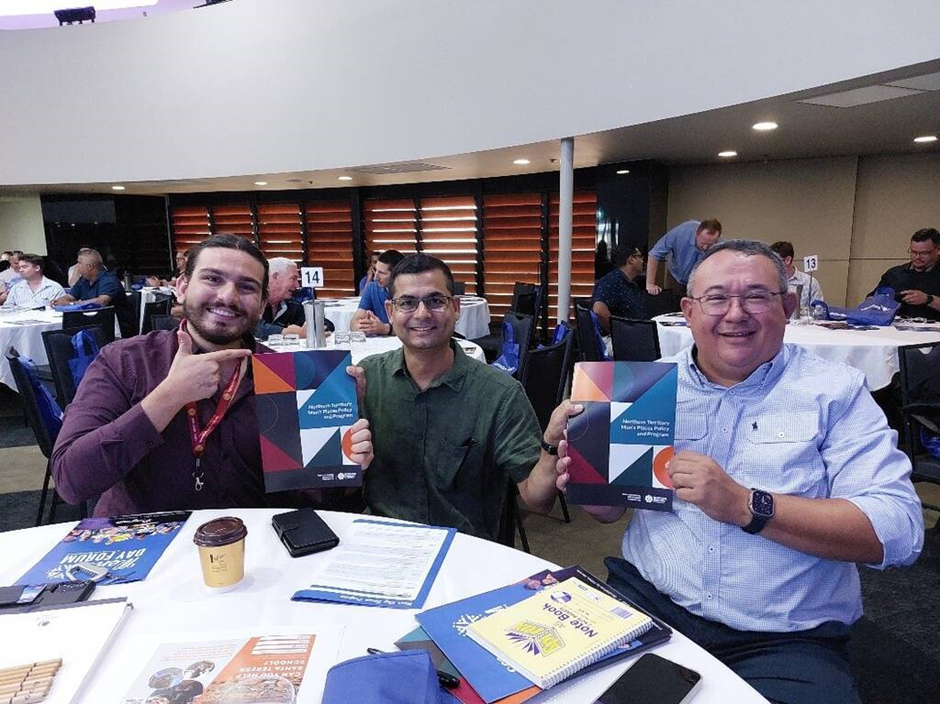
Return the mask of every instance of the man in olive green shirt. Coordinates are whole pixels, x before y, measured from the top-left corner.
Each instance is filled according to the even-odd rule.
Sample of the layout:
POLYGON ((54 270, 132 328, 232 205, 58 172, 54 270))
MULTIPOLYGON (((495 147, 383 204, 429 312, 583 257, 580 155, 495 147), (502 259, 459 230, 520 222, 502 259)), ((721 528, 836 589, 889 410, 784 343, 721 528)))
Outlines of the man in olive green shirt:
MULTIPOLYGON (((351 368, 363 393, 362 411, 372 430, 375 457, 364 479, 364 498, 371 513, 456 528, 462 532, 491 539, 496 537, 509 479, 516 483, 521 499, 531 511, 545 513, 552 509, 557 492, 555 458, 540 447, 540 425, 520 384, 508 375, 469 358, 451 339, 460 308, 460 299, 453 296, 453 276, 444 261, 418 253, 406 258, 393 269, 388 287, 390 299, 385 304, 394 331, 404 348, 362 360, 361 369, 351 368)), ((554 415, 544 438, 547 445, 556 445, 561 440, 570 405, 564 405, 554 415)))

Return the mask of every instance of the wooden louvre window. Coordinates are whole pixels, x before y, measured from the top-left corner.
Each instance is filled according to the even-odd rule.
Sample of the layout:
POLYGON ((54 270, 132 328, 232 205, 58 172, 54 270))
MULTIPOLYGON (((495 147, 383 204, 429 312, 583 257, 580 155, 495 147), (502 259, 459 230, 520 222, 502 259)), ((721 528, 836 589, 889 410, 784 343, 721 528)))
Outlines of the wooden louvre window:
POLYGON ((477 211, 474 196, 462 196, 432 197, 419 199, 419 212, 421 247, 423 252, 438 257, 450 267, 456 281, 465 283, 465 293, 473 295, 477 294, 476 278, 479 250, 477 238, 477 211))
POLYGON ((364 203, 364 226, 366 246, 368 253, 385 251, 391 249, 395 249, 406 255, 418 251, 417 209, 413 199, 367 199, 364 203))
POLYGON ((541 196, 537 193, 485 196, 483 217, 484 229, 484 275, 486 296, 493 320, 500 320, 511 306, 514 281, 540 284, 541 240, 542 229, 541 196))
POLYGON ((338 201, 312 201, 305 204, 305 220, 307 232, 307 262, 309 266, 318 266, 323 268, 324 286, 317 290, 318 297, 332 298, 353 296, 355 291, 353 252, 352 211, 351 202, 347 200, 338 201))
POLYGON ((285 257, 302 266, 304 257, 302 234, 301 206, 297 203, 278 203, 276 204, 258 204, 257 209, 258 234, 260 247, 266 258, 285 257))
POLYGON ((208 206, 176 206, 171 209, 170 215, 174 253, 188 250, 201 242, 211 234, 208 206))
MULTIPOLYGON (((576 191, 573 196, 572 231, 571 299, 591 296, 594 284, 594 259, 596 235, 596 219, 597 197, 594 191, 576 191)), ((559 234, 559 193, 552 193, 549 200, 549 321, 555 321, 560 317, 564 319, 574 319, 570 311, 558 316, 558 256, 559 234)))
POLYGON ((232 234, 245 237, 254 241, 254 230, 253 219, 250 206, 248 204, 212 206, 213 234, 232 234))

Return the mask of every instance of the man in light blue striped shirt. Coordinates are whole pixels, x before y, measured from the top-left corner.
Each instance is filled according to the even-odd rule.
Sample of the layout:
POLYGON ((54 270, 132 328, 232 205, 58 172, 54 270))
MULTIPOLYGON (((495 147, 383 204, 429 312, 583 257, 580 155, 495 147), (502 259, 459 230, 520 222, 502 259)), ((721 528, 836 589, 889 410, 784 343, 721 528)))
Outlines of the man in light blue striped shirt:
MULTIPOLYGON (((623 560, 608 557, 609 583, 713 653, 773 702, 858 702, 846 652, 850 625, 863 614, 856 562, 878 569, 914 563, 922 549, 924 526, 920 503, 910 481, 911 463, 896 447, 896 435, 866 389, 862 372, 812 356, 798 346, 782 344, 786 322, 796 305, 781 260, 762 243, 734 240, 714 245, 693 272, 682 307, 696 344, 674 357, 679 373, 676 450, 667 470, 676 491, 673 512, 636 511, 623 538, 623 560)), ((610 507, 585 507, 601 521, 618 520, 624 510, 610 507)), ((559 446, 559 487, 566 485, 566 446, 559 446)))

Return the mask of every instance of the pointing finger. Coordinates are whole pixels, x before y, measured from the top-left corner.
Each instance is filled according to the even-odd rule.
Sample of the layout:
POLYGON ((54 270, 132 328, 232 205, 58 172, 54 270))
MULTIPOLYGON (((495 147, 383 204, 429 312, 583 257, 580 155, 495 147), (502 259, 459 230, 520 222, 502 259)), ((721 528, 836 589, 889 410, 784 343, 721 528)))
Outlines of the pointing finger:
POLYGON ((208 353, 201 355, 203 359, 219 362, 236 359, 240 359, 251 356, 251 350, 242 348, 236 349, 226 349, 208 353))

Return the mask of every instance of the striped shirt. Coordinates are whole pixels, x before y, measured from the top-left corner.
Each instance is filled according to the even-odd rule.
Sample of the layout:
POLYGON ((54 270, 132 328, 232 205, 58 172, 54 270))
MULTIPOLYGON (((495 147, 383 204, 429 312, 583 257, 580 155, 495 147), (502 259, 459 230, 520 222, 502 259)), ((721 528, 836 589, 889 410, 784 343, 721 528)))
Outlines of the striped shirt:
MULTIPOLYGON (((924 526, 920 503, 910 480, 911 463, 896 447, 896 435, 865 388, 863 375, 855 369, 820 359, 793 345, 784 345, 774 359, 755 370, 748 379, 730 388, 713 385, 697 370, 690 347, 669 360, 678 362, 679 384, 675 449, 695 451, 713 458, 737 483, 773 492, 810 498, 843 498, 852 502, 868 517, 885 552, 879 568, 915 562, 922 548, 924 526)), ((673 512, 637 511, 623 539, 623 554, 657 589, 694 614, 740 630, 790 632, 810 629, 832 619, 849 625, 863 614, 858 573, 855 564, 815 557, 707 517, 698 507, 675 498, 673 512)))
POLYGON ((10 290, 6 301, 2 307, 6 308, 36 308, 48 305, 52 301, 65 295, 65 291, 61 285, 43 276, 40 286, 36 291, 32 290, 27 281, 21 280, 14 284, 10 290))

